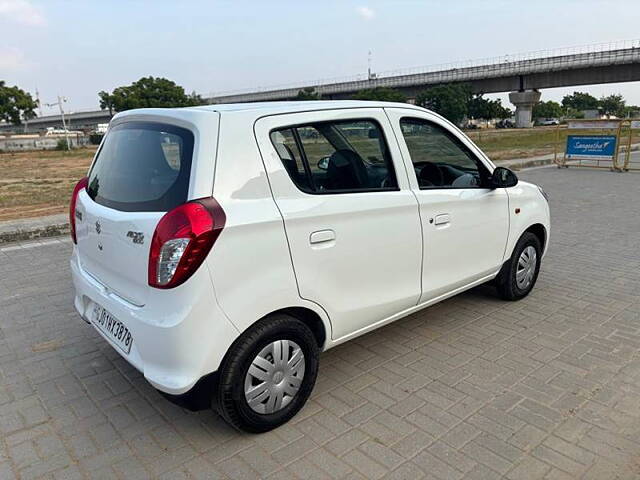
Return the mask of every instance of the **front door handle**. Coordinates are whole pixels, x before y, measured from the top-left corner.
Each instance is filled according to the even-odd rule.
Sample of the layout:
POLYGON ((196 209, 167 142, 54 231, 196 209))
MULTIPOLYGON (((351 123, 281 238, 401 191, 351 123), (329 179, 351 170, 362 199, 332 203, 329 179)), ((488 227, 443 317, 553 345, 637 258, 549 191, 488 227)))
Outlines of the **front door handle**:
POLYGON ((334 241, 336 237, 334 230, 326 229, 328 230, 323 230, 312 232, 309 239, 310 244, 316 244, 334 241))
POLYGON ((435 217, 435 225, 442 225, 450 223, 450 215, 448 214, 440 214, 435 217))

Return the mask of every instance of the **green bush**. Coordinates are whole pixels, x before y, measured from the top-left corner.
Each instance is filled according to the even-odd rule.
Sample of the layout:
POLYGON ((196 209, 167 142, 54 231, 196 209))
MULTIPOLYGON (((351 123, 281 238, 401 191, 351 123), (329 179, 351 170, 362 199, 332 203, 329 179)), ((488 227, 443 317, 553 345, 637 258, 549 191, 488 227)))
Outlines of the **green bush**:
POLYGON ((67 141, 65 138, 62 138, 57 141, 56 150, 62 151, 63 150, 68 150, 69 148, 67 141))

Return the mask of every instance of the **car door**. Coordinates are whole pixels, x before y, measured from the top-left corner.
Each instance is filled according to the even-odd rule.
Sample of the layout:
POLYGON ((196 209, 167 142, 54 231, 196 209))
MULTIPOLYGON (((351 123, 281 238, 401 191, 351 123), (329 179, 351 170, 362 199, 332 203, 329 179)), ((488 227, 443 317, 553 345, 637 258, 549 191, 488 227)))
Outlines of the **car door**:
POLYGON ((400 148, 408 170, 410 183, 418 200, 423 231, 424 256, 422 278, 422 294, 420 303, 430 301, 493 275, 499 270, 503 261, 509 228, 508 196, 505 189, 493 189, 488 186, 493 166, 464 135, 439 116, 415 110, 397 108, 386 110, 400 144, 400 148))
POLYGON ((407 174, 387 118, 381 108, 357 109, 309 112, 265 117, 255 123, 255 132, 275 201, 282 215, 300 295, 318 304, 328 312, 332 326, 332 338, 336 340, 372 327, 399 312, 416 305, 420 297, 422 243, 417 201, 409 186, 407 174))

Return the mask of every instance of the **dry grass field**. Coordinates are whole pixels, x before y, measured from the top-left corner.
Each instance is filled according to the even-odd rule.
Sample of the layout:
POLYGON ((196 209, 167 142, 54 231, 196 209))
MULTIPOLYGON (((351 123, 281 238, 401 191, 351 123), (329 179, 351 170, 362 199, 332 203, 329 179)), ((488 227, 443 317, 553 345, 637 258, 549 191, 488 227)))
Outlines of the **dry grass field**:
MULTIPOLYGON (((501 130, 497 129, 475 130, 465 132, 493 161, 523 158, 553 153, 557 137, 558 151, 562 155, 568 133, 567 128, 561 127, 558 133, 556 127, 537 127, 528 129, 515 129, 501 130)), ((588 130, 571 130, 571 135, 583 135, 612 134, 612 131, 588 130)), ((632 142, 636 143, 640 141, 640 131, 635 130, 632 142)), ((620 144, 625 146, 629 137, 624 131, 620 144)))
POLYGON ((89 165, 95 152, 95 148, 84 148, 69 152, 57 151, 38 151, 0 154, 0 221, 21 218, 41 216, 64 212, 68 207, 68 201, 72 190, 76 182, 86 174, 89 165))
MULTIPOLYGON (((0 221, 21 218, 43 216, 66 211, 70 194, 75 183, 86 174, 88 167, 95 152, 95 148, 84 148, 69 152, 55 151, 40 151, 13 153, 0 153, 0 221)), ((477 130, 466 132, 494 161, 535 156, 553 152, 556 135, 555 128, 544 128, 517 130, 477 130)), ((568 132, 561 128, 559 148, 561 152, 568 132)), ((638 133, 632 141, 639 143, 638 133)), ((589 131, 590 135, 598 131, 589 131)))

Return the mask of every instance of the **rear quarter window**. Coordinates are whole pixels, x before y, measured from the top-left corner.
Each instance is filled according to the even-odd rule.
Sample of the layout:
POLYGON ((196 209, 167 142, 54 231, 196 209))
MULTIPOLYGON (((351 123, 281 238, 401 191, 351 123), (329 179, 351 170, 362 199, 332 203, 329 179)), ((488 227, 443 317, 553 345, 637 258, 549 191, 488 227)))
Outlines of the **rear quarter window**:
POLYGON ((95 202, 110 208, 125 211, 168 211, 185 202, 187 198, 194 143, 193 133, 187 129, 167 124, 151 122, 127 122, 111 128, 102 146, 90 171, 87 192, 95 202))

